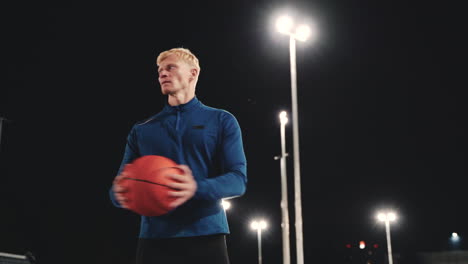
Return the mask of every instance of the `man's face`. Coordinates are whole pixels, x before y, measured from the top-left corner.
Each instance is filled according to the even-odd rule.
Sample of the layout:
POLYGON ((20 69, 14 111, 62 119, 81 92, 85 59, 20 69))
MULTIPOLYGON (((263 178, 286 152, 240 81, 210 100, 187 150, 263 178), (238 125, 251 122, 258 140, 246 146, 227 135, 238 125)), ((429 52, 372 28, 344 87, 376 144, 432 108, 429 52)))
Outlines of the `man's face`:
POLYGON ((161 88, 161 90, 164 95, 170 94, 174 94, 182 90, 189 88, 189 82, 194 78, 191 71, 193 69, 185 61, 181 60, 174 54, 169 56, 160 63, 158 70, 159 78, 158 78, 161 88))

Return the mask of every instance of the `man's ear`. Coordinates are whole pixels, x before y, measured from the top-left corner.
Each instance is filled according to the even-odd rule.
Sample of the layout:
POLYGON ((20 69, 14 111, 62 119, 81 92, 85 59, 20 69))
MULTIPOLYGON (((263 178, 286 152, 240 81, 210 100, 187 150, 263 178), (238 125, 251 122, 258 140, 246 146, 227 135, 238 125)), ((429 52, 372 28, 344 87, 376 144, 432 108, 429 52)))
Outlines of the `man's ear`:
POLYGON ((196 78, 198 75, 198 70, 196 68, 192 68, 194 69, 191 69, 190 73, 191 75, 191 79, 196 79, 196 78))

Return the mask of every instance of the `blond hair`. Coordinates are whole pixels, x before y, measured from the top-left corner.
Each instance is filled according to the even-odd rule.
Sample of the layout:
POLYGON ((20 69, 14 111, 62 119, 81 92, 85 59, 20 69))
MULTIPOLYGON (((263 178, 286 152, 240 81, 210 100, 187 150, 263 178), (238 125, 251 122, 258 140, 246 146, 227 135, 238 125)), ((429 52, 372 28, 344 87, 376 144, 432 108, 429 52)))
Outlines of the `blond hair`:
POLYGON ((158 66, 159 66, 161 62, 171 55, 175 55, 180 59, 184 61, 190 65, 196 67, 197 70, 200 71, 199 61, 197 57, 188 49, 184 48, 172 48, 174 49, 167 50, 160 53, 156 61, 158 66))

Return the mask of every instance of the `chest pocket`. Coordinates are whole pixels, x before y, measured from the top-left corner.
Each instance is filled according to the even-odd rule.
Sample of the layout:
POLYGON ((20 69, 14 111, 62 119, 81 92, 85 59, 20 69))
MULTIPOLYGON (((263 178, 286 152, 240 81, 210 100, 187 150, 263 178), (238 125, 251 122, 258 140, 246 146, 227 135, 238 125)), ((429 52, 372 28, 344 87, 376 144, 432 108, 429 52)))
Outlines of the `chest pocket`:
POLYGON ((203 124, 193 124, 188 126, 185 132, 183 139, 183 143, 184 147, 192 148, 192 150, 198 151, 203 151, 210 156, 215 152, 218 141, 218 130, 211 126, 207 126, 203 124))

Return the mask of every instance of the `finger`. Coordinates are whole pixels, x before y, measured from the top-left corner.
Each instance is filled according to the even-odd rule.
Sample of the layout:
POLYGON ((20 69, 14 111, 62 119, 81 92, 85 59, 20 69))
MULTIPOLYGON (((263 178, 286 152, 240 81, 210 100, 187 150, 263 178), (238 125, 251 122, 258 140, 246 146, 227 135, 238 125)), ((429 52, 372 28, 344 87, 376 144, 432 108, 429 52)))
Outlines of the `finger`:
POLYGON ((130 200, 128 198, 121 196, 123 197, 118 198, 117 201, 122 207, 127 208, 128 208, 128 204, 130 200))
POLYGON ((185 191, 169 191, 168 194, 170 197, 175 198, 179 198, 188 196, 188 193, 185 191))
POLYGON ((114 178, 113 184, 117 184, 121 181, 126 177, 129 176, 125 173, 121 173, 123 174, 120 174, 114 178))
POLYGON ((190 168, 186 165, 178 165, 175 167, 181 169, 184 173, 186 175, 192 175, 192 172, 190 168))
POLYGON ((187 189, 187 184, 182 183, 173 181, 172 182, 168 182, 166 185, 171 188, 173 189, 182 190, 187 189))
POLYGON ((117 201, 129 202, 127 201, 129 201, 127 197, 126 197, 121 194, 117 193, 116 196, 115 195, 117 201))
POLYGON ((128 176, 128 173, 124 171, 120 171, 122 172, 117 176, 116 175, 116 179, 121 179, 128 176))
POLYGON ((115 184, 113 190, 115 191, 113 192, 119 193, 123 193, 128 192, 128 188, 126 187, 120 186, 122 185, 115 184))
POLYGON ((176 181, 184 183, 182 182, 187 182, 191 179, 190 178, 185 176, 186 175, 174 174, 167 174, 167 176, 170 180, 171 179, 175 181, 176 181))
POLYGON ((129 209, 128 204, 128 203, 124 201, 120 201, 119 203, 122 208, 129 209))
POLYGON ((116 178, 115 176, 113 183, 114 185, 119 183, 121 179, 121 177, 120 179, 118 175, 116 178))
POLYGON ((185 198, 180 198, 175 200, 169 204, 169 207, 173 209, 178 207, 187 201, 186 200, 185 198))

